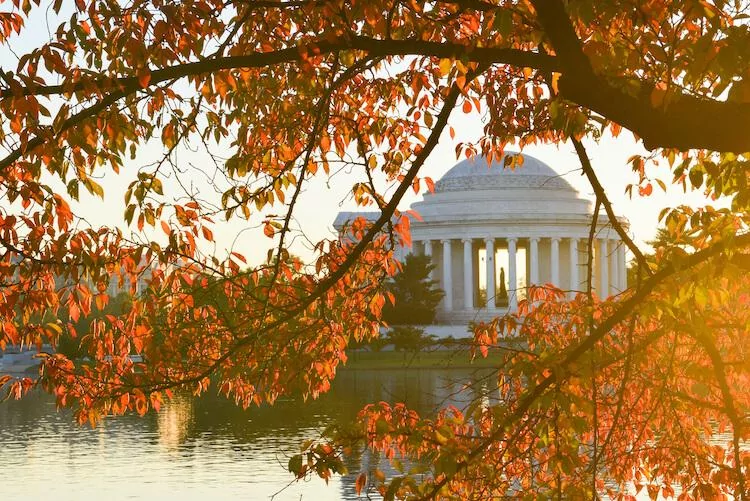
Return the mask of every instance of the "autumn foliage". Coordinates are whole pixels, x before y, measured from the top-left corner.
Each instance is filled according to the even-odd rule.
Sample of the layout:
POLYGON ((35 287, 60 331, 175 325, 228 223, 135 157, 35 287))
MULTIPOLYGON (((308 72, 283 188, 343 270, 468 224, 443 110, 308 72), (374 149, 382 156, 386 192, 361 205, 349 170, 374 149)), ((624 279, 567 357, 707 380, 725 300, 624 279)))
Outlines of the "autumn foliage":
POLYGON ((484 135, 475 142, 455 144, 457 155, 499 156, 508 144, 573 143, 603 211, 613 211, 583 144, 630 132, 651 152, 616 168, 633 169, 632 196, 647 196, 669 183, 706 192, 706 208, 665 208, 661 218, 667 240, 648 256, 617 226, 638 267, 638 281, 618 298, 598 298, 584 289, 573 299, 549 286, 531 289, 518 314, 476 327, 476 355, 499 349, 504 356, 496 374, 503 398, 424 419, 402 405, 374 404, 363 410, 358 428, 332 431, 329 440, 313 443, 289 465, 298 477, 338 473, 342 454, 362 446, 428 466, 426 475, 405 473, 393 479, 357 477, 356 488, 375 485, 386 498, 593 498, 598 495, 626 498, 637 492, 686 499, 750 498, 749 304, 748 163, 750 147, 750 33, 743 1, 439 0, 299 0, 77 1, 0 0, 0 49, 18 58, 0 62, 0 282, 0 345, 56 345, 62 335, 78 338, 87 358, 71 359, 51 350, 34 377, 0 376, 4 393, 18 399, 36 386, 50 392, 82 422, 94 424, 105 415, 154 410, 175 390, 218 391, 248 407, 292 392, 314 397, 328 389, 350 341, 376 337, 386 299, 380 284, 398 270, 393 247, 409 242, 409 219, 396 210, 406 191, 433 187, 419 172, 445 130, 451 139, 450 113, 483 113, 484 135), (289 245, 302 234, 293 216, 308 186, 344 182, 357 204, 380 210, 377 221, 354 220, 340 239, 315 241, 311 259, 292 256, 289 245), (109 195, 104 180, 118 173, 125 192, 116 218, 94 223, 82 210, 87 201, 109 195), (110 281, 131 285, 147 275, 149 285, 123 314, 104 314, 110 281), (261 264, 219 239, 235 224, 253 233, 253 243, 272 248, 261 264), (526 350, 503 350, 503 336, 524 337, 526 350), (88 328, 79 332, 72 325, 89 318, 88 328), (707 205, 722 196, 725 210, 707 205), (347 168, 357 179, 339 176, 347 168))

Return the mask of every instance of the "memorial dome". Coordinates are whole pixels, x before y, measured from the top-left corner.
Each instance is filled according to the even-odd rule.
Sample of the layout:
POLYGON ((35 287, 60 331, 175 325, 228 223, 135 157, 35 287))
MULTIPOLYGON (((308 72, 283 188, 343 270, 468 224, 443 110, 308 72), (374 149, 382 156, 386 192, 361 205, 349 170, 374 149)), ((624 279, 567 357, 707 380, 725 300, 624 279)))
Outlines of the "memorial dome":
POLYGON ((532 224, 555 224, 573 220, 585 224, 590 220, 591 210, 590 201, 582 197, 556 170, 533 156, 516 152, 506 152, 503 156, 490 162, 485 157, 477 156, 463 160, 452 167, 436 182, 434 193, 424 193, 424 200, 416 203, 412 206, 424 219, 426 224, 488 221, 513 223, 525 220, 532 224), (511 162, 511 157, 521 157, 521 161, 511 162))
POLYGON ((563 190, 575 196, 576 190, 551 167, 540 160, 532 156, 515 152, 507 152, 501 158, 497 158, 490 162, 484 157, 478 156, 466 159, 458 163, 446 172, 436 184, 436 191, 493 190, 508 188, 535 188, 545 190, 563 190), (515 164, 511 163, 511 157, 520 157, 515 164), (506 166, 506 160, 511 166, 506 166))

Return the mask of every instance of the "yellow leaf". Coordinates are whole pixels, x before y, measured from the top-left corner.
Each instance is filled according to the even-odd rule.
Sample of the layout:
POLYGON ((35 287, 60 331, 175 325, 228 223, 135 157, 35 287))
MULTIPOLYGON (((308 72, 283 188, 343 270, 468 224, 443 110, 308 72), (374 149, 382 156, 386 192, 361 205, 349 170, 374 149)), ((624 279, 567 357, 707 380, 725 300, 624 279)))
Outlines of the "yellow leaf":
POLYGON ((452 60, 447 58, 442 58, 439 63, 439 67, 441 74, 441 76, 447 76, 450 71, 453 65, 453 64, 452 60))
POLYGON ((559 81, 561 74, 559 73, 553 73, 552 76, 552 80, 551 84, 554 94, 559 94, 559 81))

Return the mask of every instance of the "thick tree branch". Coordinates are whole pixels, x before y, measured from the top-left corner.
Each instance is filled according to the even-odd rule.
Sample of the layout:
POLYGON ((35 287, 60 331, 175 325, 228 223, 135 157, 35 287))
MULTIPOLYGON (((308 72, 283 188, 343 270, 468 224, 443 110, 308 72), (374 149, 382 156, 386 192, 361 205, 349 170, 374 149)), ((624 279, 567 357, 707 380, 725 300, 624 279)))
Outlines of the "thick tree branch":
MULTIPOLYGON (((461 58, 486 64, 505 64, 521 67, 528 67, 546 71, 561 71, 554 56, 510 48, 476 47, 454 43, 445 43, 417 40, 386 40, 357 36, 333 40, 311 40, 305 43, 269 52, 258 52, 237 56, 214 57, 199 61, 184 63, 152 71, 149 85, 154 86, 169 80, 229 69, 242 68, 256 68, 301 61, 312 56, 347 50, 361 50, 367 52, 371 57, 404 56, 431 56, 443 58, 461 58)), ((77 92, 94 87, 105 90, 109 88, 132 93, 140 88, 137 76, 117 78, 105 77, 58 85, 23 87, 19 84, 0 90, 0 97, 8 97, 16 95, 46 96, 77 92)))
POLYGON ((750 103, 723 102, 680 94, 672 95, 668 105, 654 106, 651 97, 654 87, 652 83, 639 82, 640 91, 634 95, 627 93, 595 72, 583 51, 582 46, 563 4, 562 0, 531 0, 537 12, 538 20, 549 38, 563 70, 559 81, 560 94, 565 98, 629 129, 642 138, 646 148, 676 148, 680 150, 701 149, 742 153, 750 150, 750 136, 746 132, 750 127, 750 103))
MULTIPOLYGON (((750 151, 750 137, 744 132, 750 128, 750 103, 725 102, 681 94, 670 95, 669 105, 653 106, 651 96, 655 85, 651 82, 629 82, 641 90, 634 94, 623 91, 625 87, 596 74, 582 50, 580 42, 560 0, 533 0, 539 19, 556 52, 555 56, 511 48, 477 47, 453 43, 416 40, 384 40, 358 36, 331 40, 309 41, 304 44, 274 51, 208 59, 173 66, 153 71, 150 84, 155 85, 168 80, 235 68, 254 68, 299 61, 308 56, 346 50, 363 50, 371 56, 431 56, 445 58, 457 58, 487 64, 502 64, 560 73, 559 90, 564 98, 622 125, 642 138, 646 147, 652 149, 657 147, 740 152, 750 151)), ((111 102, 110 96, 120 93, 124 96, 139 91, 137 77, 107 78, 56 85, 25 87, 16 82, 0 91, 0 97, 19 95, 49 96, 83 91, 88 88, 112 89, 114 93, 103 98, 111 102)), ((0 161, 0 170, 8 165, 7 158, 0 161)), ((467 5, 476 9, 482 5, 467 5)))
MULTIPOLYGON (((237 68, 255 68, 300 61, 315 55, 347 50, 365 50, 371 58, 410 54, 446 58, 466 58, 479 61, 486 66, 492 64, 506 64, 517 66, 532 67, 549 71, 558 71, 554 57, 546 55, 513 49, 493 48, 478 48, 456 44, 452 45, 414 40, 381 40, 363 37, 333 41, 323 41, 270 52, 258 52, 241 56, 216 57, 152 71, 149 85, 154 86, 164 82, 221 70, 237 68)), ((61 125, 59 132, 63 132, 98 114, 122 98, 137 93, 142 87, 135 76, 116 79, 93 80, 61 85, 23 88, 18 86, 0 91, 0 98, 12 95, 54 95, 79 91, 94 85, 104 91, 109 87, 111 93, 106 95, 101 100, 70 117, 61 125)), ((0 160, 0 171, 5 170, 15 162, 50 139, 49 133, 31 137, 23 147, 19 147, 0 160)))

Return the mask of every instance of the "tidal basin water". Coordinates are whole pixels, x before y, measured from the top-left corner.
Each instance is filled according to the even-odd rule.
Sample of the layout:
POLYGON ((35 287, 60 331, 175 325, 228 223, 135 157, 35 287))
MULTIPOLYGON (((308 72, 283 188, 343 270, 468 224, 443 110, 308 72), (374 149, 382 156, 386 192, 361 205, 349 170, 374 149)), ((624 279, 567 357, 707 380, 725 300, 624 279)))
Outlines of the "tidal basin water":
POLYGON ((350 421, 366 402, 404 402, 422 414, 431 414, 448 403, 462 407, 465 403, 457 393, 468 383, 474 383, 470 392, 493 393, 487 371, 459 369, 441 370, 394 369, 390 370, 347 370, 339 373, 330 392, 316 401, 303 403, 294 399, 281 400, 274 406, 243 410, 222 398, 209 394, 196 398, 181 396, 171 401, 158 413, 149 413, 146 417, 125 416, 109 418, 95 429, 74 425, 70 413, 56 410, 53 399, 46 394, 36 393, 21 401, 0 403, 0 464, 4 473, 0 485, 0 501, 53 499, 57 501, 110 500, 208 501, 269 499, 282 500, 356 500, 354 481, 362 465, 356 458, 349 461, 350 475, 334 476, 328 485, 318 478, 305 482, 294 482, 286 467, 288 458, 299 451, 300 444, 307 439, 319 437, 322 429, 332 423, 350 421))

